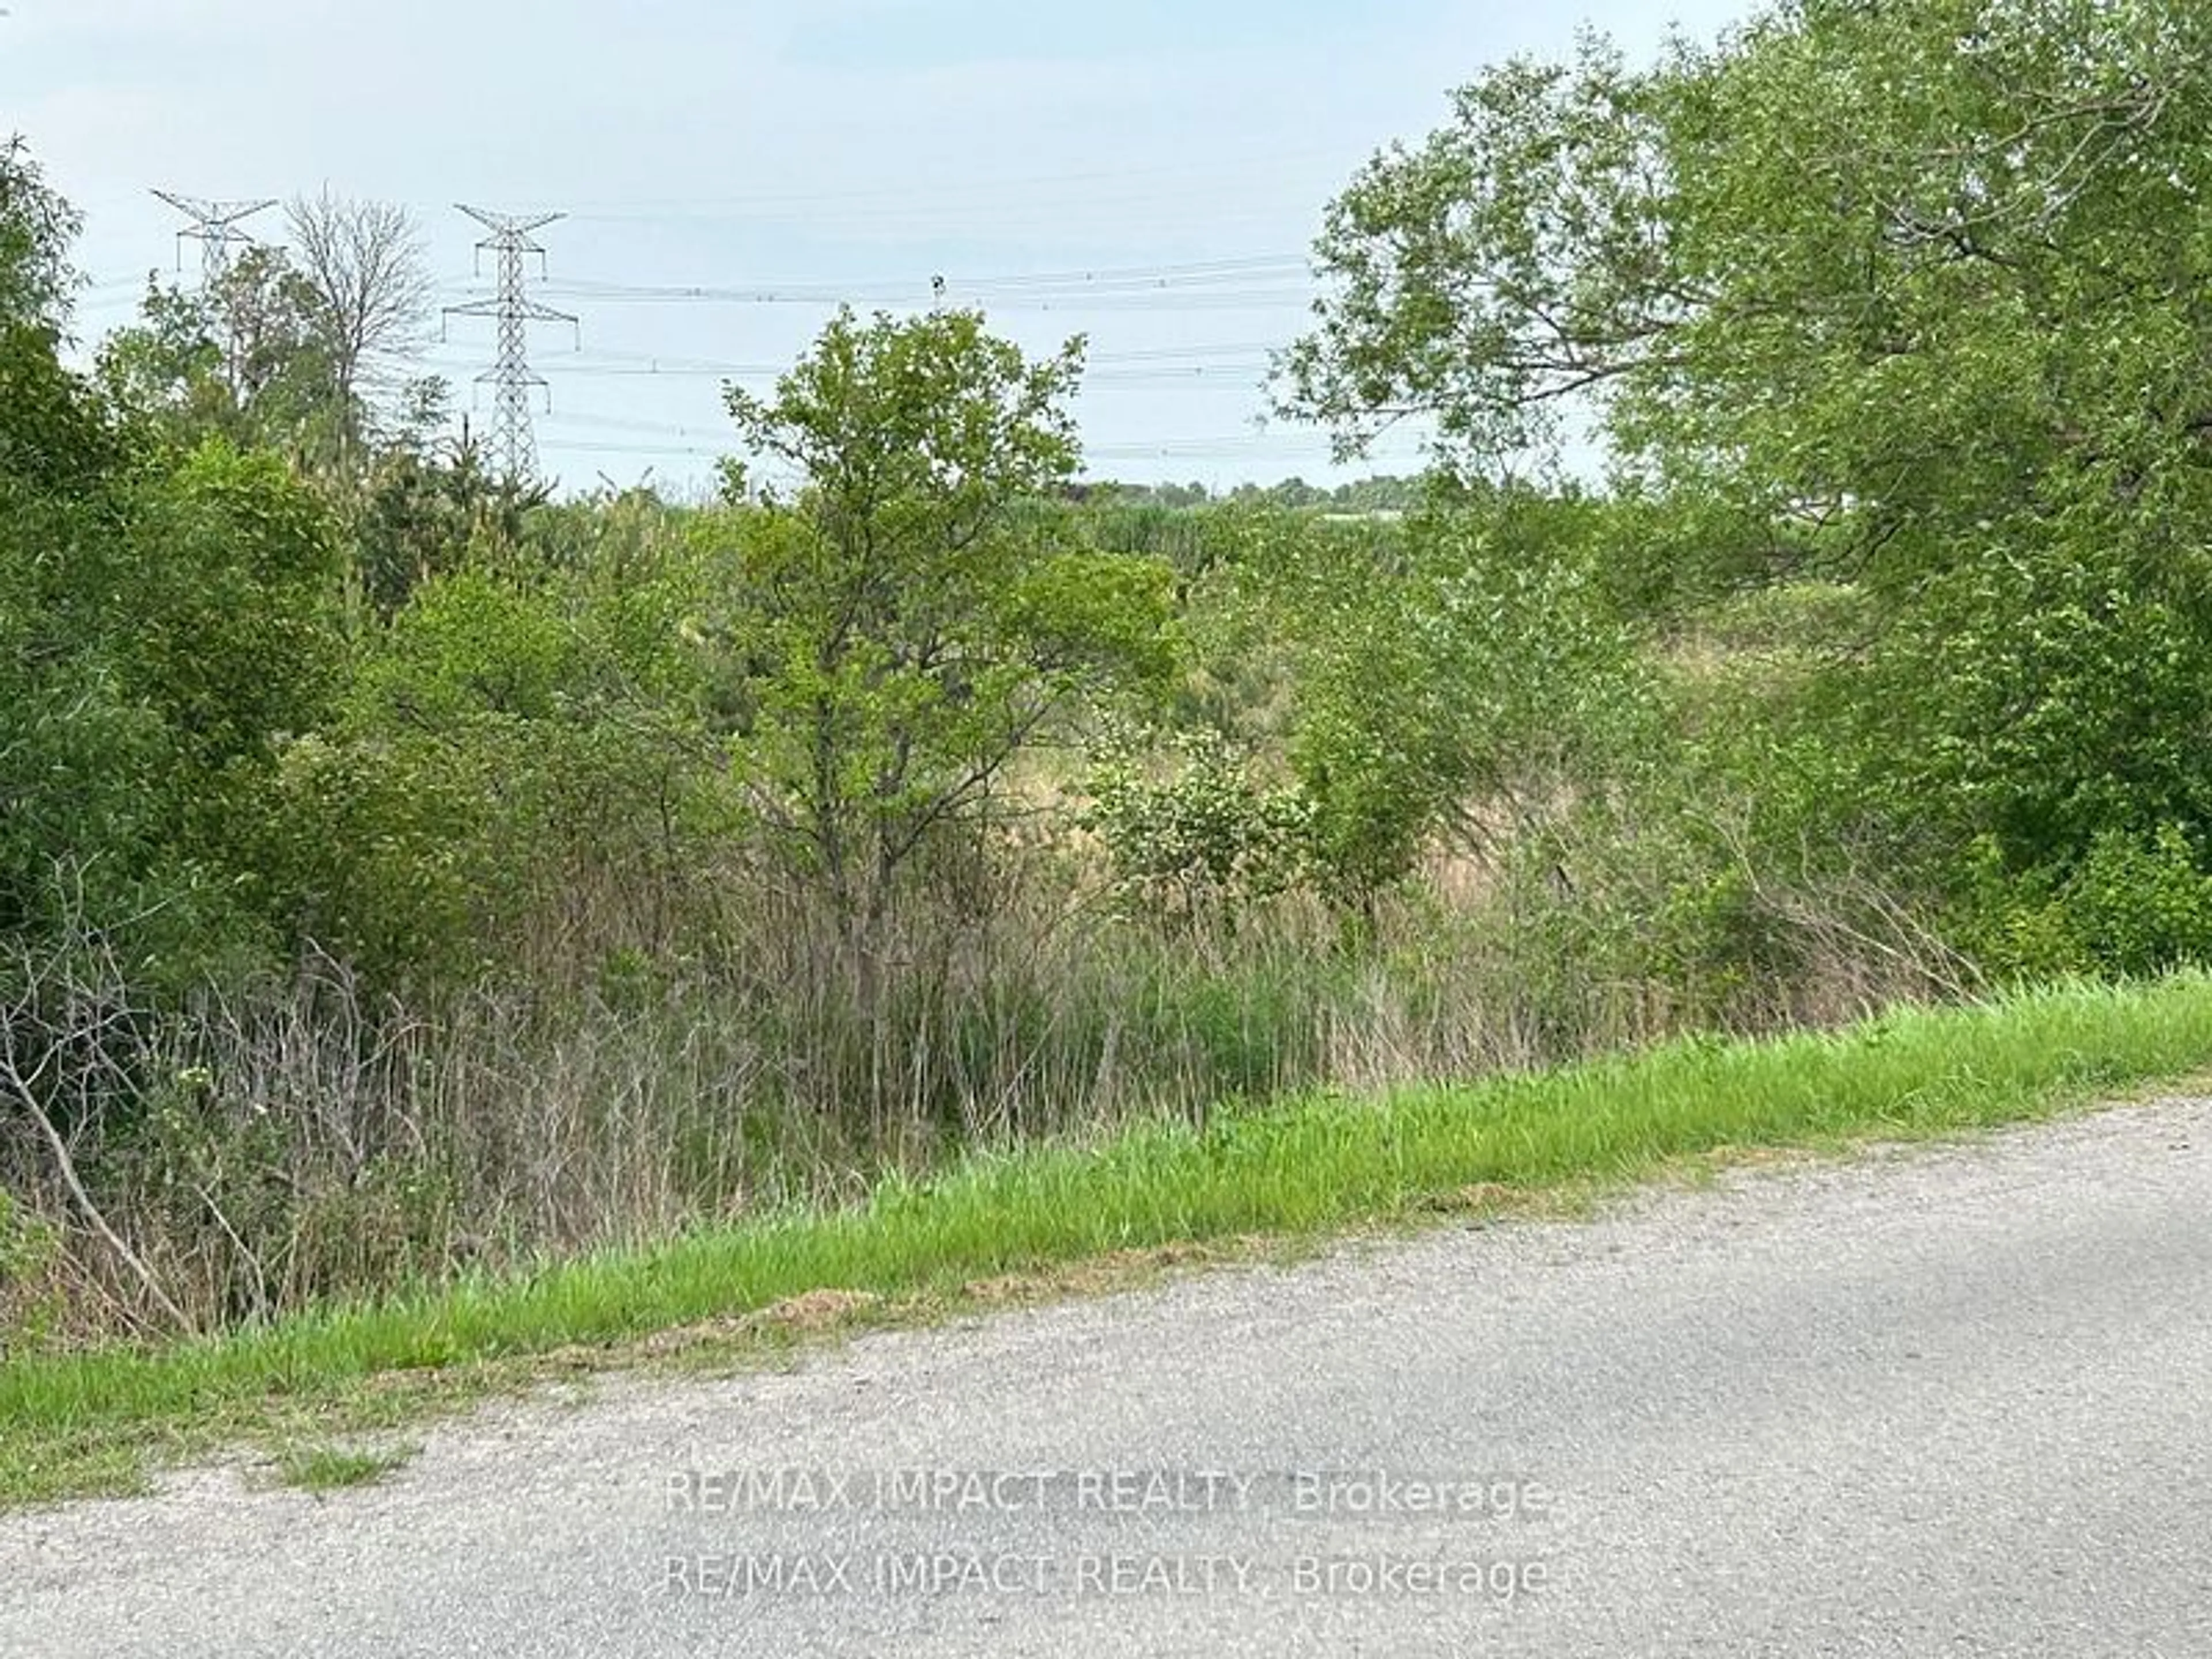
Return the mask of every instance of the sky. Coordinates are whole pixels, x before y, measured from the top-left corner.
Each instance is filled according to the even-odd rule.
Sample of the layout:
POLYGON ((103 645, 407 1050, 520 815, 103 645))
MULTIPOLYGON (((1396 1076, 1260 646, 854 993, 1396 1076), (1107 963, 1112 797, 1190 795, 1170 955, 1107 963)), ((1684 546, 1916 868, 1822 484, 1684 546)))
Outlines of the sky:
MULTIPOLYGON (((1155 482, 1325 481, 1419 466, 1418 434, 1396 434, 1368 463, 1333 466, 1325 434, 1268 416, 1267 362, 1305 325, 1315 289, 1308 253, 1327 204, 1376 149, 1436 126, 1450 88, 1514 53, 1563 54, 1584 25, 1646 53, 1672 25, 1707 38, 1743 13, 1745 0, 1569 0, 1559 5, 1449 0, 0 0, 0 133, 16 130, 87 220, 77 257, 89 283, 76 319, 87 339, 130 320, 150 272, 193 278, 198 249, 176 239, 185 222, 152 190, 237 201, 331 191, 404 204, 420 222, 442 305, 489 296, 492 270, 459 204, 566 216, 537 234, 546 255, 532 297, 579 320, 532 330, 532 366, 549 383, 535 422, 542 471, 568 489, 650 482, 678 493, 702 490, 732 442, 720 388, 727 379, 768 392, 841 301, 905 313, 930 304, 933 281, 1033 352, 1084 334, 1091 367, 1078 405, 1088 476, 1155 482)), ((489 423, 492 322, 459 316, 432 330, 424 367, 454 381, 459 408, 489 423)), ((281 210, 246 225, 281 242, 281 210)))

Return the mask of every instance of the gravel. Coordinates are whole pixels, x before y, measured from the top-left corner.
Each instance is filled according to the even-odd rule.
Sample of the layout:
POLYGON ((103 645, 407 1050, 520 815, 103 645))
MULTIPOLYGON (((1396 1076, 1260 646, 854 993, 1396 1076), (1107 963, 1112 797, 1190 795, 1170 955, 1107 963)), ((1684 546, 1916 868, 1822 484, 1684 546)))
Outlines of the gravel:
POLYGON ((1150 1656, 1790 1655, 2205 1656, 2212 1639, 2212 1103, 2166 1099, 1964 1143, 1735 1173, 1706 1188, 1650 1189, 1585 1222, 1516 1221, 1348 1247, 1299 1266, 1221 1269, 1122 1294, 860 1338, 777 1371, 710 1380, 616 1379, 580 1406, 544 1401, 489 1409, 432 1431, 415 1461, 379 1486, 311 1497, 232 1468, 174 1477, 155 1496, 0 1516, 0 1652, 6 1659, 651 1655, 1150 1656))

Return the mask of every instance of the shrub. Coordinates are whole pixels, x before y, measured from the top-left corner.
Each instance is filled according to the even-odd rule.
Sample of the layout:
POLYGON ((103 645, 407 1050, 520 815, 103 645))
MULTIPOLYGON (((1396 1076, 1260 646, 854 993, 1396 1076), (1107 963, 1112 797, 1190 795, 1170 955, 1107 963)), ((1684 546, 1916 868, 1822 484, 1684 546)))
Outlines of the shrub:
POLYGON ((2079 862, 2008 873, 1993 838, 1984 838, 1973 848, 1954 924, 1966 948, 2002 978, 2029 979, 2065 973, 2102 971, 2137 976, 2212 960, 2212 881, 2196 842, 2183 826, 2166 822, 2146 837, 2112 830, 2096 835, 2079 862))

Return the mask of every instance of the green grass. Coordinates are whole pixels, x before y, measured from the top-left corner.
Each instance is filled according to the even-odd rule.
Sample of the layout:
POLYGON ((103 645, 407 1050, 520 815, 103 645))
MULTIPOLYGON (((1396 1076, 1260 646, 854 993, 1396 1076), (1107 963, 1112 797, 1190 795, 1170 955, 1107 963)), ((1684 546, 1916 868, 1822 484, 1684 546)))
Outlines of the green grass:
POLYGON ((283 1484, 317 1492, 341 1490, 375 1483, 402 1466, 414 1455, 410 1449, 361 1449, 323 1443, 287 1447, 276 1462, 278 1477, 283 1484))
POLYGON ((178 1345, 23 1357, 0 1370, 0 1504, 130 1487, 149 1462, 201 1454, 225 1443, 398 1424, 605 1349, 616 1357, 653 1333, 719 1321, 746 1342, 790 1329, 744 1318, 825 1286, 869 1293, 867 1319, 960 1304, 977 1280, 1054 1273, 1116 1253, 1261 1238, 1294 1241, 1412 1221, 1443 1206, 1600 1191, 1744 1147, 1832 1150, 1862 1139, 1935 1137, 2041 1115, 2212 1064, 2212 978, 2193 973, 2132 988, 2071 984, 1950 1011, 1900 1011, 1844 1030, 1757 1042, 1680 1042, 1637 1056, 1458 1087, 1407 1090, 1376 1101, 1318 1098, 1218 1116, 1205 1127, 1147 1126, 1096 1147, 1050 1146, 975 1158, 938 1179, 888 1183, 852 1210, 790 1213, 732 1230, 551 1265, 526 1278, 471 1279, 365 1305, 331 1308, 265 1329, 178 1345))

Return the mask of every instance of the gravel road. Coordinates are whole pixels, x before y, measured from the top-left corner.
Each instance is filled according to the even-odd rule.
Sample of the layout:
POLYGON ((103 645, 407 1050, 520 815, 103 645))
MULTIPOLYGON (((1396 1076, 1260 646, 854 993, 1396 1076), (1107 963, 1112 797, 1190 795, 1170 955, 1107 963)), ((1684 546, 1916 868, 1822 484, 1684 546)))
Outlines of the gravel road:
POLYGON ((431 1433, 420 1456, 383 1485, 317 1498, 216 1470, 178 1479, 157 1496, 0 1516, 0 1656, 54 1659, 729 1655, 1350 1656, 1595 1655, 2212 1656, 2212 1103, 2163 1100, 1955 1146, 1730 1176, 1711 1188, 1648 1192, 1590 1221, 1456 1228, 1285 1267, 1225 1269, 1127 1294, 858 1340, 780 1374, 608 1383, 589 1405, 503 1407, 431 1433))

